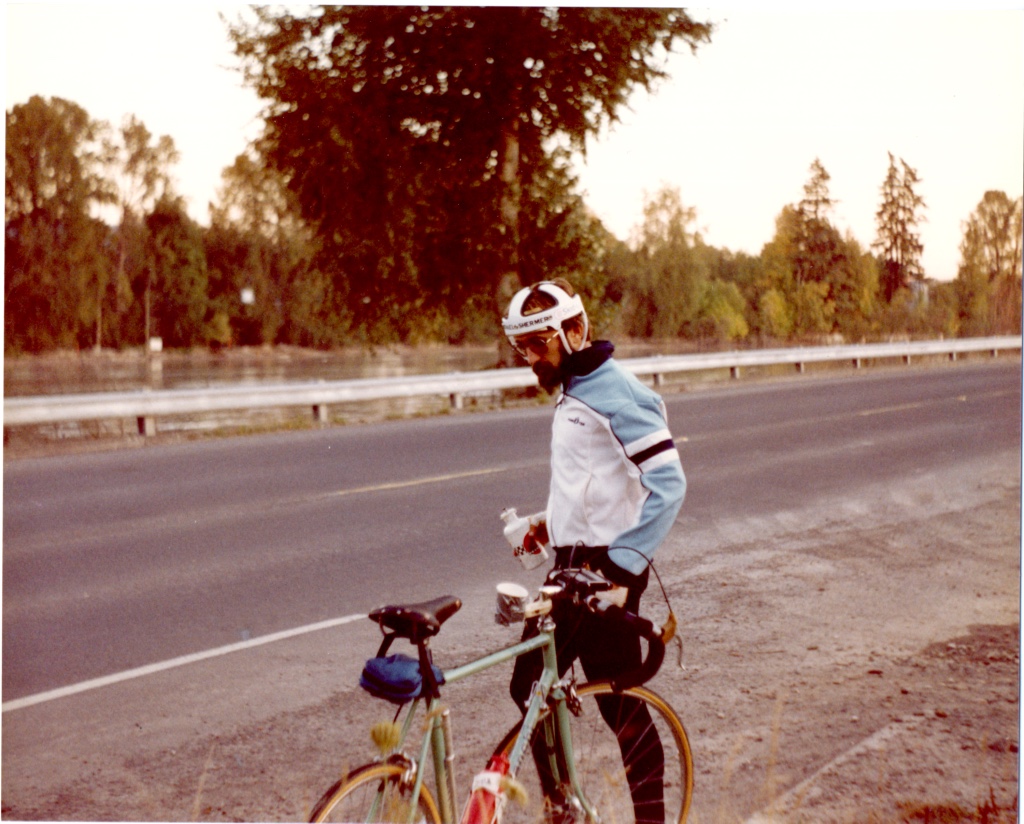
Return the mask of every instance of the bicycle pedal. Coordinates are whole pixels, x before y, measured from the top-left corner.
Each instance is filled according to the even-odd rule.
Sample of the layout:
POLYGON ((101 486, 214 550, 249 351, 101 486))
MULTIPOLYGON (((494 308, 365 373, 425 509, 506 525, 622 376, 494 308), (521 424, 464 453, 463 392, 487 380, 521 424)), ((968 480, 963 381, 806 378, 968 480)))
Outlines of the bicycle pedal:
POLYGON ((563 795, 564 800, 556 801, 545 799, 544 810, 544 820, 553 824, 572 824, 584 820, 582 806, 573 795, 571 802, 563 795))

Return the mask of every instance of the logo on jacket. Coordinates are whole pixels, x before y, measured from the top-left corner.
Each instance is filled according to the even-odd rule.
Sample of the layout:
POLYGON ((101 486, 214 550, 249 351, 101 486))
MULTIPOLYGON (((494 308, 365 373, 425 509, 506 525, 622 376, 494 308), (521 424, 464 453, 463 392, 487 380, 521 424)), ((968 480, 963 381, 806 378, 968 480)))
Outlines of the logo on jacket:
POLYGON ((578 416, 577 416, 566 419, 571 423, 580 426, 586 426, 585 422, 581 420, 578 416))

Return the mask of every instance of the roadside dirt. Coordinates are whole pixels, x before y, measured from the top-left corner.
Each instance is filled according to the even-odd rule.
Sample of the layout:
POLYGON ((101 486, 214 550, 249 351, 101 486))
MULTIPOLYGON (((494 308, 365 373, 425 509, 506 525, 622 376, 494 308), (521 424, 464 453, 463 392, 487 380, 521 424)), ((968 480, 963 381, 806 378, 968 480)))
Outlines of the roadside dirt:
MULTIPOLYGON (((691 822, 1004 822, 1018 819, 1020 661, 1020 454, 966 466, 955 477, 916 476, 898 489, 879 486, 807 509, 696 530, 685 519, 659 553, 659 566, 682 629, 684 670, 672 651, 652 686, 677 707, 692 740, 696 784, 691 822)), ((302 819, 318 796, 346 768, 367 759, 372 751, 366 731, 387 709, 350 686, 332 687, 320 675, 329 639, 308 638, 306 647, 277 651, 296 671, 311 673, 305 681, 265 672, 264 681, 283 684, 309 701, 302 707, 192 736, 173 747, 153 745, 140 731, 110 757, 83 752, 54 771, 72 777, 56 781, 40 774, 14 788, 4 783, 3 819, 260 821, 302 819)), ((482 764, 490 748, 514 719, 506 688, 506 667, 449 689, 463 782, 482 764)), ((434 647, 442 665, 450 666, 510 640, 517 632, 491 624, 491 603, 482 597, 467 600, 462 611, 473 618, 440 637, 434 647)), ((344 658, 359 661, 373 653, 376 642, 372 626, 346 628, 344 658)), ((341 673, 341 684, 354 684, 354 671, 341 673)), ((652 595, 649 610, 663 609, 652 595)))

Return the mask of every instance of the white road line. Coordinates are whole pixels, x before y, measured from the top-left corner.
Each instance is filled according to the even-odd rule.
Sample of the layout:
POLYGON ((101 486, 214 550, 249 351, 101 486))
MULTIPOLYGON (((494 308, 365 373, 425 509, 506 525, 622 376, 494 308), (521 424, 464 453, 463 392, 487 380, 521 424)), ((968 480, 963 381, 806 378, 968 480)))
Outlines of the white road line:
MULTIPOLYGON (((167 670, 315 631, 339 626, 367 617, 364 615, 350 615, 241 642, 156 663, 5 702, 0 707, 4 713, 167 670)), ((313 498, 330 498, 411 487, 489 475, 520 468, 519 463, 513 465, 461 472, 415 479, 403 482, 388 483, 340 490, 315 496, 313 498)))
POLYGON ((218 657, 321 630, 333 628, 366 618, 364 614, 340 617, 255 638, 248 640, 155 663, 48 691, 5 702, 0 707, 4 713, 153 674, 205 660, 218 657))
POLYGON ((340 497, 375 492, 396 490, 412 487, 494 474, 511 470, 519 467, 513 465, 475 470, 428 477, 416 478, 406 481, 384 483, 362 487, 341 489, 316 497, 340 497))

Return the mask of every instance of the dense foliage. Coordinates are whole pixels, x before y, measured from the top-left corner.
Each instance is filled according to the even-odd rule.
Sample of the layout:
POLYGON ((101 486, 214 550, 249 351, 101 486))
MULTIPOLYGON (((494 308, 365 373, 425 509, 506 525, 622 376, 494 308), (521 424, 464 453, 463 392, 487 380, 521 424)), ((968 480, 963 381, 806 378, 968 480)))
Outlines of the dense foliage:
POLYGON ((254 22, 239 22, 230 29, 248 81, 267 104, 259 150, 266 166, 279 174, 321 243, 314 258, 352 335, 371 341, 439 336, 455 341, 477 332, 479 314, 523 283, 581 267, 599 231, 576 194, 565 147, 583 148, 587 136, 615 117, 635 86, 647 88, 662 75, 657 60, 678 41, 695 47, 710 31, 681 10, 506 7, 315 6, 299 15, 277 9, 256 8, 254 22))
POLYGON ((918 225, 924 218, 917 171, 890 155, 870 251, 832 225, 828 171, 815 158, 800 203, 780 204, 775 233, 756 256, 708 246, 697 230, 698 208, 669 187, 648 196, 642 222, 627 241, 613 237, 587 209, 573 179, 570 152, 617 112, 633 86, 649 87, 661 74, 655 57, 677 41, 693 47, 709 37, 709 29, 676 10, 509 10, 328 7, 304 17, 261 11, 252 26, 232 29, 250 79, 268 101, 265 134, 226 170, 206 227, 189 217, 170 180, 177 153, 170 136, 156 138, 133 116, 115 129, 68 100, 34 97, 6 112, 5 353, 143 345, 152 336, 173 347, 280 344, 325 348, 342 345, 495 340, 502 303, 519 283, 566 275, 582 290, 600 335, 686 339, 713 346, 872 339, 893 335, 978 335, 1021 332, 1022 199, 987 191, 965 222, 957 280, 940 284, 923 277, 918 225))
POLYGON ((1022 199, 1011 200, 1003 191, 988 191, 966 223, 961 244, 961 262, 956 283, 959 327, 967 334, 984 334, 991 330, 1020 332, 1021 326, 1022 291, 1021 287, 1023 222, 1022 217, 1022 199))

